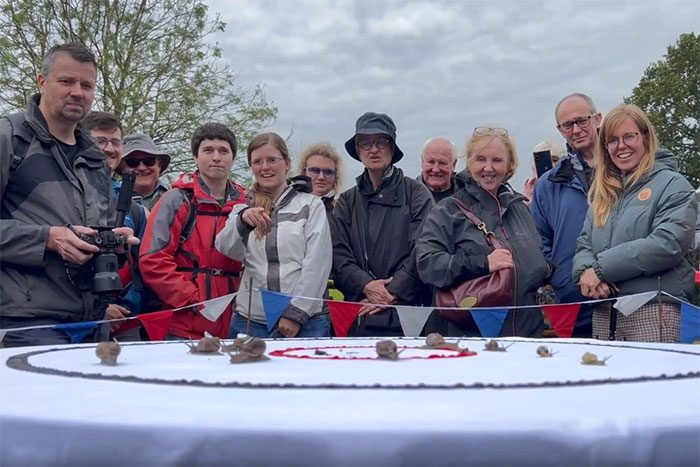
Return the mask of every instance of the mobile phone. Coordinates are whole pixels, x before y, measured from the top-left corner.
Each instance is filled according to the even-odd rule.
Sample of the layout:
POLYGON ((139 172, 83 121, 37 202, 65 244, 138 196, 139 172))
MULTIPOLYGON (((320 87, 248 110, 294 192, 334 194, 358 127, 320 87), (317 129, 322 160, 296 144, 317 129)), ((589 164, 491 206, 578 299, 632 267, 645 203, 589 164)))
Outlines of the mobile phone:
POLYGON ((537 175, 539 179, 542 175, 546 172, 552 169, 551 152, 550 150, 545 150, 543 151, 538 151, 533 153, 537 175))

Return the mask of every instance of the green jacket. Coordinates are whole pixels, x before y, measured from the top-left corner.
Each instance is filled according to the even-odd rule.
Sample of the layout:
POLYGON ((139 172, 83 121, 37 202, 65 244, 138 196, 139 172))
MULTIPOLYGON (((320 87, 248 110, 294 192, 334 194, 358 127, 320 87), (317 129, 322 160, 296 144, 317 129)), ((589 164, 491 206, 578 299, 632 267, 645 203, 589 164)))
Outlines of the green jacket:
POLYGON ((690 261, 697 215, 698 205, 692 186, 678 171, 673 154, 661 148, 655 155, 656 160, 651 172, 634 185, 624 190, 615 204, 605 225, 601 228, 594 227, 592 213, 590 208, 581 234, 577 240, 577 250, 573 263, 573 278, 576 283, 586 269, 593 267, 599 278, 618 287, 622 296, 644 292, 658 290, 660 277, 662 290, 681 299, 690 300, 693 288, 693 268, 690 261))

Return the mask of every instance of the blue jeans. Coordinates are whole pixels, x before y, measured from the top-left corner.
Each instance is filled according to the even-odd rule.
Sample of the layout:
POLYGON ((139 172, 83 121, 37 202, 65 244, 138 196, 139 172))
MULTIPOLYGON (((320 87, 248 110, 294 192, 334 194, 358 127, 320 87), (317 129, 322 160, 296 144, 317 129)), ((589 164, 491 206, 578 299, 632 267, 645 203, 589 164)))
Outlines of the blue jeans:
MULTIPOLYGON (((279 331, 275 328, 269 333, 266 325, 251 320, 249 330, 247 319, 234 312, 230 327, 229 338, 234 338, 239 334, 247 334, 255 337, 266 338, 283 338, 279 331)), ((299 332, 296 337, 329 337, 330 330, 329 323, 329 314, 316 315, 309 319, 307 323, 301 327, 299 332)))

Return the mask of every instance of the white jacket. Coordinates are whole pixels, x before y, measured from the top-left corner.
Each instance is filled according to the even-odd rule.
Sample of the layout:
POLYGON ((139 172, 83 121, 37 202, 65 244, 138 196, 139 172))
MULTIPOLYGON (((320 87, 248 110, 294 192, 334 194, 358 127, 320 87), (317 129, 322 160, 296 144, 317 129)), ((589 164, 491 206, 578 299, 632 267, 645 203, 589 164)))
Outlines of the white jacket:
POLYGON ((271 215, 271 231, 263 238, 257 240, 255 232, 239 217, 246 205, 237 205, 231 213, 224 228, 216 237, 215 245, 218 250, 231 258, 243 262, 244 268, 236 301, 236 312, 247 318, 250 296, 250 277, 254 280, 250 316, 251 320, 266 324, 261 295, 257 288, 280 292, 295 296, 282 315, 304 325, 313 315, 321 313, 323 301, 319 300, 308 300, 297 297, 323 298, 332 264, 332 243, 325 208, 321 200, 311 194, 299 192, 290 186, 282 193, 273 207, 271 215))

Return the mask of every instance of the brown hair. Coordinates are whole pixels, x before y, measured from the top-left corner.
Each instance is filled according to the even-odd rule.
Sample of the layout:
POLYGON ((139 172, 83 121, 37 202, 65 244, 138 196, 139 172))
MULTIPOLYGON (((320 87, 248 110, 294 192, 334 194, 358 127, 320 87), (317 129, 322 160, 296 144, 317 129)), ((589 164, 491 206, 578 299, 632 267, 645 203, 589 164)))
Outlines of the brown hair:
POLYGON ((659 146, 658 139, 654 127, 643 111, 637 106, 630 104, 621 104, 611 110, 604 118, 600 129, 595 149, 596 167, 593 181, 589 194, 589 198, 595 226, 599 228, 605 224, 614 205, 622 191, 638 182, 642 176, 648 173, 652 170, 655 160, 654 155, 659 146), (640 130, 640 136, 644 144, 645 152, 637 167, 633 169, 624 183, 619 169, 615 166, 609 153, 606 144, 612 132, 627 119, 631 119, 640 130))
MULTIPOLYGON (((285 161, 289 164, 290 160, 289 152, 286 143, 282 137, 275 133, 271 132, 257 134, 250 142, 247 148, 247 160, 250 167, 251 165, 251 156, 252 152, 266 145, 271 145, 280 152, 285 161)), ((270 215, 274 201, 271 193, 262 190, 256 181, 249 192, 251 198, 250 207, 262 207, 267 214, 270 215)), ((269 233, 270 230, 259 226, 255 228, 256 238, 260 239, 269 233)))

